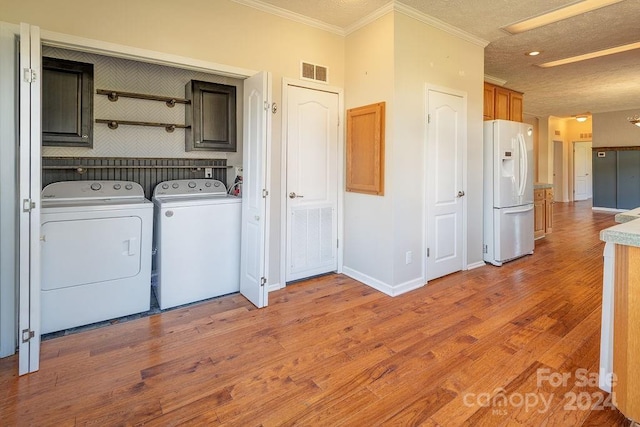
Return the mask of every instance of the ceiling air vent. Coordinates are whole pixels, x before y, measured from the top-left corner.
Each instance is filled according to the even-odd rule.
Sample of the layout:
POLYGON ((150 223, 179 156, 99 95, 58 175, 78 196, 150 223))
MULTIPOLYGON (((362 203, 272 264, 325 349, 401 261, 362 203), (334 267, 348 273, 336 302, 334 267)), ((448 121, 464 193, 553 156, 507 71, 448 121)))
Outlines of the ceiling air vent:
POLYGON ((324 83, 328 83, 328 68, 324 66, 319 65, 306 62, 301 62, 301 78, 307 80, 311 80, 324 83))

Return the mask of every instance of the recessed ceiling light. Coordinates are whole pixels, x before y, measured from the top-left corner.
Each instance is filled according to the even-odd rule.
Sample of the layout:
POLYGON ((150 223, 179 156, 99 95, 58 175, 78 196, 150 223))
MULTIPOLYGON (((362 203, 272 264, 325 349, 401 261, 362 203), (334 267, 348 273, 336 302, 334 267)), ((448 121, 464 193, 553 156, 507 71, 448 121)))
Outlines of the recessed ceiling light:
POLYGON ((602 50, 576 56, 548 62, 538 65, 541 67, 545 68, 557 66, 586 60, 600 57, 613 54, 624 52, 640 48, 640 42, 636 42, 630 44, 602 50))
POLYGON ((504 30, 512 34, 517 34, 563 20, 603 7, 620 2, 621 0, 585 0, 556 10, 525 20, 503 27, 504 30))
POLYGON ((528 52, 524 55, 531 56, 536 56, 540 54, 542 52, 538 51, 530 51, 532 52, 528 52))

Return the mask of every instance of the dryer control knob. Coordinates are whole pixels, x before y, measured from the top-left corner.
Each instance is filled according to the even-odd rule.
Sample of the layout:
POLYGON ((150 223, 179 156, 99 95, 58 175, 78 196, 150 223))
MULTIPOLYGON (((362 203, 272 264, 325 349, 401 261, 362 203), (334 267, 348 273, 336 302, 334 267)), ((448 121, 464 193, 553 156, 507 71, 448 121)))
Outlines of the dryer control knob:
POLYGON ((163 184, 162 185, 162 189, 166 189, 165 190, 169 188, 169 184, 165 183, 163 184))
POLYGON ((211 182, 207 181, 206 183, 205 181, 205 186, 207 187, 211 187, 211 182))
POLYGON ((131 190, 133 187, 133 185, 131 184, 126 184, 125 187, 126 190, 131 190))
POLYGON ((173 183, 172 186, 172 188, 177 189, 179 186, 179 184, 177 183, 173 183))
POLYGON ((218 187, 222 184, 218 181, 215 181, 214 186, 214 187, 218 187))
POLYGON ((121 184, 114 184, 113 188, 116 190, 120 190, 121 188, 121 184))
POLYGON ((92 183, 90 187, 91 189, 92 190, 97 191, 101 189, 102 187, 103 186, 99 183, 95 182, 96 183, 92 183))
POLYGON ((189 189, 190 188, 194 188, 196 187, 196 183, 192 181, 191 180, 188 184, 189 189))

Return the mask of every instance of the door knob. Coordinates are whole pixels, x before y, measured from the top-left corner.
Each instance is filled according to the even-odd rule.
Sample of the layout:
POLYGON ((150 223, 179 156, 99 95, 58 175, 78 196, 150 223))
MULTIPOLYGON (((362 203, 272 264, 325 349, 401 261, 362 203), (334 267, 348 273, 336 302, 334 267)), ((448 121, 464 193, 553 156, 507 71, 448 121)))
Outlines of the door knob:
POLYGON ((464 196, 465 194, 465 192, 463 191, 458 191, 457 196, 459 198, 464 196))
POLYGON ((289 198, 293 199, 296 198, 301 198, 305 196, 301 195, 298 195, 294 192, 290 192, 289 194, 289 198))

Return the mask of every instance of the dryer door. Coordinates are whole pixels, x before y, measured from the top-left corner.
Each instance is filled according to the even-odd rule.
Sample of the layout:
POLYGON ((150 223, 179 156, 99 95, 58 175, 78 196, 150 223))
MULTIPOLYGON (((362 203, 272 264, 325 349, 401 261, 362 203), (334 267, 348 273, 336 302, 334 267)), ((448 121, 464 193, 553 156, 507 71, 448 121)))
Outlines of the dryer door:
POLYGON ((43 222, 41 233, 43 237, 41 248, 42 279, 41 284, 43 291, 137 276, 141 269, 141 235, 142 219, 134 216, 72 220, 60 220, 43 222))

